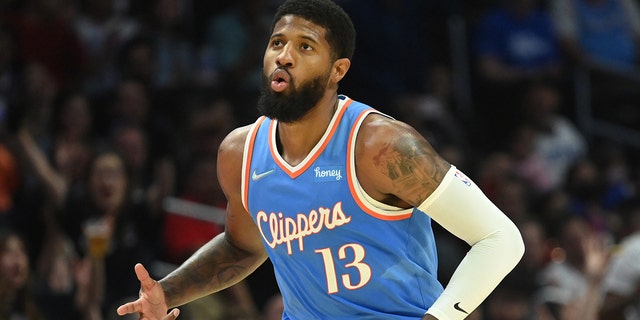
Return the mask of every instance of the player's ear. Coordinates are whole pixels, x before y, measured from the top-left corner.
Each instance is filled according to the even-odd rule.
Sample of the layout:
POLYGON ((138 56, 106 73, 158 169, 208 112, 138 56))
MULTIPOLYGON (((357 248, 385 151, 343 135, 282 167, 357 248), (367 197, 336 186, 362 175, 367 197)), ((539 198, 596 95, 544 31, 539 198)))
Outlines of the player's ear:
POLYGON ((334 63, 332 76, 335 82, 338 83, 346 74, 350 67, 351 62, 349 58, 339 58, 341 59, 337 59, 334 63))

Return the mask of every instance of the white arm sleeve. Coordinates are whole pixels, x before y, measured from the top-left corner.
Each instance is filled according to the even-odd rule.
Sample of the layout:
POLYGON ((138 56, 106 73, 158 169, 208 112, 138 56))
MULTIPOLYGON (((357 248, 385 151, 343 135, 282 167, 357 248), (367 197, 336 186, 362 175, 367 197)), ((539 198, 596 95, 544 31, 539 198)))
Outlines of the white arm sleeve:
POLYGON ((452 166, 434 192, 418 208, 451 233, 468 243, 472 246, 455 271, 443 293, 426 312, 441 320, 464 319, 468 314, 478 307, 520 260, 524 252, 524 244, 519 230, 511 220, 485 196, 483 192, 466 176, 452 166))

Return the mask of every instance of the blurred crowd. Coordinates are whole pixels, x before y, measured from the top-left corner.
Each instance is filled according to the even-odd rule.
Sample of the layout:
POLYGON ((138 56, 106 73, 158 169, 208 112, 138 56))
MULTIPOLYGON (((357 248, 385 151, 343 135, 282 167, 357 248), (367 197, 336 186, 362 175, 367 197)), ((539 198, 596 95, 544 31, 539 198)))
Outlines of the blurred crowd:
MULTIPOLYGON (((141 261, 159 278, 188 257, 204 242, 223 231, 225 199, 217 183, 215 162, 218 144, 232 128, 251 123, 256 117, 263 54, 272 17, 281 0, 5 0, 0 2, 0 319, 117 319, 114 307, 138 295, 139 284, 132 267, 141 261)), ((523 260, 469 319, 504 320, 555 319, 640 319, 640 148, 588 133, 577 122, 574 70, 601 70, 594 102, 609 111, 614 101, 624 101, 625 108, 615 110, 615 119, 640 129, 640 85, 619 74, 637 73, 640 54, 640 14, 637 0, 495 0, 473 1, 415 0, 337 0, 351 16, 358 32, 356 51, 351 69, 339 91, 408 123, 421 132, 446 159, 469 174, 481 188, 520 228, 527 248, 523 260), (470 106, 461 105, 460 95, 469 92, 470 106), (465 32, 451 33, 462 18, 465 32), (467 69, 460 68, 460 44, 467 69), (468 78, 469 89, 455 79, 468 78)), ((280 319, 282 303, 268 262, 244 282, 185 306, 181 319, 280 319)), ((439 278, 445 284, 469 247, 435 225, 440 263, 439 278)))

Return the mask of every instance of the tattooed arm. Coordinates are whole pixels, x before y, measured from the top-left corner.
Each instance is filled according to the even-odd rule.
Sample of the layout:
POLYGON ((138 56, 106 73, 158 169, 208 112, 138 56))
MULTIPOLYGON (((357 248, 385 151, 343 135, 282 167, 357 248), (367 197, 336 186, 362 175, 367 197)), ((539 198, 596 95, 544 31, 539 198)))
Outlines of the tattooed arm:
POLYGON ((139 313, 143 319, 160 319, 167 320, 174 319, 178 315, 167 314, 168 308, 178 306, 233 285, 245 278, 266 260, 267 256, 256 226, 242 204, 241 197, 241 175, 243 147, 249 127, 243 127, 230 133, 220 146, 218 156, 218 178, 228 200, 225 232, 217 236, 202 247, 178 268, 158 282, 151 279, 142 265, 137 265, 135 269, 141 284, 140 299, 119 306, 117 314, 139 313))
POLYGON ((438 186, 447 172, 451 167, 415 129, 401 122, 379 115, 370 115, 363 124, 358 135, 356 149, 356 167, 358 179, 366 192, 376 200, 393 206, 405 208, 416 207, 424 201, 438 186))

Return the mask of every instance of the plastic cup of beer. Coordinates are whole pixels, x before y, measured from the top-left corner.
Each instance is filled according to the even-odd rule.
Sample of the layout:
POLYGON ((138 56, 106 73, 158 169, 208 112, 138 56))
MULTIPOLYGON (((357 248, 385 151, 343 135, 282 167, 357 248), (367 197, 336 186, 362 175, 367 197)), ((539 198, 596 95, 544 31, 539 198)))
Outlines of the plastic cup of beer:
POLYGON ((107 223, 104 219, 96 219, 87 221, 84 225, 84 233, 86 238, 88 250, 88 254, 93 257, 97 258, 101 258, 105 256, 109 247, 110 229, 107 223))

